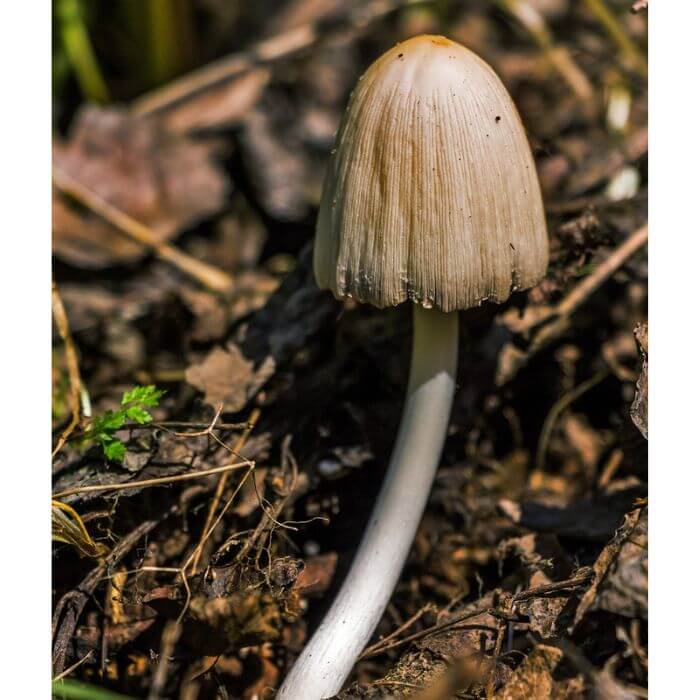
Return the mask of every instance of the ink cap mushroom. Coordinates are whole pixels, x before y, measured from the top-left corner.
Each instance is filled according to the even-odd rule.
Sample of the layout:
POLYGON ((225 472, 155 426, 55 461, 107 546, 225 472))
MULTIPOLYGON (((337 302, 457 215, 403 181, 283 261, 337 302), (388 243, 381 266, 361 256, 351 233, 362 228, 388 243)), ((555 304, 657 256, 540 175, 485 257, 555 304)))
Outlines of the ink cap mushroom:
POLYGON ((290 671, 276 697, 284 700, 318 700, 338 693, 378 623, 396 585, 416 533, 442 452, 454 394, 458 349, 458 311, 489 301, 504 302, 514 290, 534 286, 545 274, 548 256, 547 232, 540 189, 525 131, 509 94, 490 66, 466 48, 442 36, 419 36, 398 44, 375 61, 358 81, 342 121, 326 175, 315 235, 314 271, 317 284, 340 298, 350 298, 382 308, 413 301, 413 338, 410 376, 399 430, 380 493, 346 579, 326 615, 290 671))
POLYGON ((442 36, 420 36, 404 41, 380 57, 360 78, 342 122, 326 176, 316 229, 313 268, 318 285, 340 298, 348 297, 383 308, 410 301, 446 312, 475 307, 485 300, 504 302, 514 290, 532 287, 544 276, 549 253, 542 198, 532 155, 520 117, 504 85, 488 64, 463 46, 442 36))

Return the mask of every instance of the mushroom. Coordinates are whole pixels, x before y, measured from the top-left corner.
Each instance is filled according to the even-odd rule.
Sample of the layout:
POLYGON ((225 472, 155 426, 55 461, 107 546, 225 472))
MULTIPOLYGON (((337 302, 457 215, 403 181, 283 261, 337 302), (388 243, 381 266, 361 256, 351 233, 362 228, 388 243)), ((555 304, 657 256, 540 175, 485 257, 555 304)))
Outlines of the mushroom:
POLYGON ((386 476, 349 574, 327 614, 288 675, 276 697, 297 700, 315 700, 337 694, 375 629, 395 587, 419 524, 442 451, 454 393, 458 343, 458 310, 478 306, 485 301, 504 302, 514 290, 534 286, 545 274, 548 256, 547 232, 539 184, 524 128, 507 90, 491 68, 467 48, 442 36, 418 36, 396 45, 375 61, 360 79, 343 117, 325 181, 315 235, 314 272, 318 285, 340 298, 350 298, 382 308, 413 301, 413 338, 410 377, 400 427, 386 476))

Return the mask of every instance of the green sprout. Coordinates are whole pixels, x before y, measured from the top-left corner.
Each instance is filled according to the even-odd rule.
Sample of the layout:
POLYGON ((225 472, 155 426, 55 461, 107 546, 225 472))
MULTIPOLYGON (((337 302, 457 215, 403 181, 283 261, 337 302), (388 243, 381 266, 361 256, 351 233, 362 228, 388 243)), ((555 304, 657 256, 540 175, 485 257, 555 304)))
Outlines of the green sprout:
POLYGON ((105 456, 110 460, 122 462, 126 453, 126 445, 116 436, 116 432, 124 427, 127 421, 141 425, 149 423, 154 419, 146 409, 157 407, 165 391, 158 389, 153 385, 137 386, 123 394, 119 410, 109 410, 93 419, 83 438, 84 443, 95 443, 100 445, 105 456))

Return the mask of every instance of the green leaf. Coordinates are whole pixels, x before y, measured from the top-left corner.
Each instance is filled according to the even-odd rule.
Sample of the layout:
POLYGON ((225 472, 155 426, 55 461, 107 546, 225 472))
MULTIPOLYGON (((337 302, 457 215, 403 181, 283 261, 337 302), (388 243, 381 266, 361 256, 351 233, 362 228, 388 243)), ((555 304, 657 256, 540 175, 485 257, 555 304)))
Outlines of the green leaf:
POLYGON ((154 385, 136 386, 122 395, 121 408, 117 411, 109 410, 93 419, 89 428, 83 437, 83 444, 97 443, 101 446, 104 454, 108 459, 121 462, 124 458, 126 453, 126 445, 115 436, 116 432, 124 426, 127 421, 139 424, 145 424, 150 422, 154 419, 146 409, 157 406, 165 391, 157 389, 154 385))
POLYGON ((126 417, 123 411, 115 412, 110 410, 101 416, 95 418, 92 423, 94 431, 112 431, 120 429, 125 422, 126 417))
POLYGON ((108 442, 103 442, 102 447, 106 457, 111 460, 122 462, 126 453, 126 445, 118 439, 115 439, 108 442))
POLYGON ((127 408, 125 412, 127 417, 132 421, 141 424, 149 423, 153 420, 150 414, 144 409, 139 406, 132 406, 127 408))
POLYGON ((165 392, 156 388, 155 385, 148 385, 146 386, 135 386, 132 390, 125 392, 121 402, 123 406, 130 404, 139 404, 148 407, 153 407, 157 406, 161 398, 165 392))

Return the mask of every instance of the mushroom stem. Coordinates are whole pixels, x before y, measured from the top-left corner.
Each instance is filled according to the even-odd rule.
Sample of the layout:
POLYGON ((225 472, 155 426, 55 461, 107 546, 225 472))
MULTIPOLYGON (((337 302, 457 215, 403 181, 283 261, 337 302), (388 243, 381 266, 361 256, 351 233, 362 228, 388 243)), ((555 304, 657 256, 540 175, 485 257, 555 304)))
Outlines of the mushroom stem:
POLYGON ((392 594, 407 557, 425 507, 443 447, 454 393, 458 343, 458 312, 445 313, 438 310, 428 310, 414 303, 412 357, 408 388, 400 426, 389 467, 365 532, 348 575, 327 614, 291 670, 277 695, 278 700, 319 700, 338 693, 376 627, 392 594))

